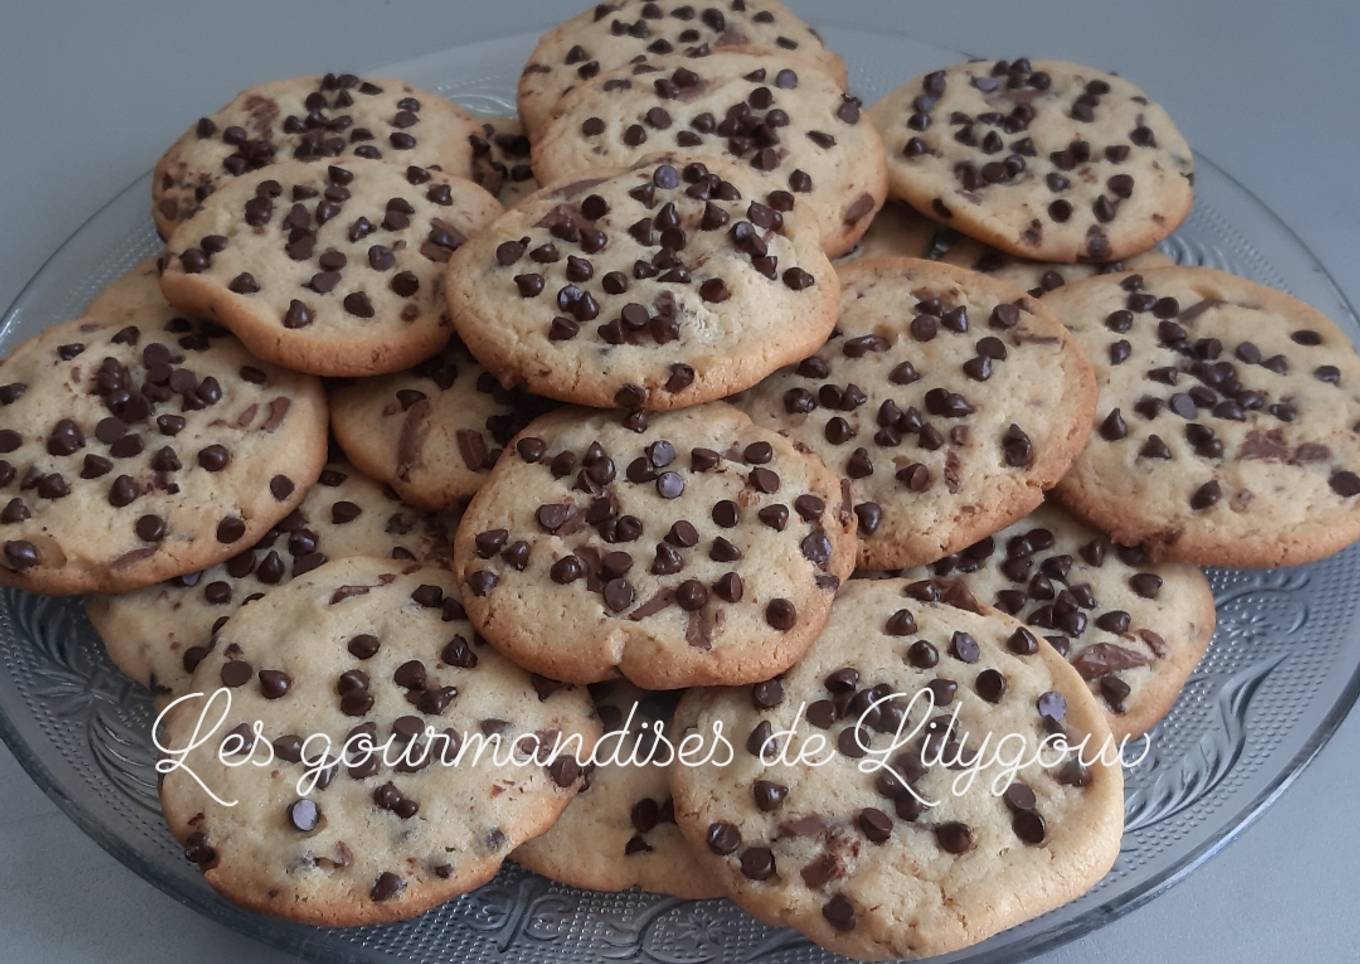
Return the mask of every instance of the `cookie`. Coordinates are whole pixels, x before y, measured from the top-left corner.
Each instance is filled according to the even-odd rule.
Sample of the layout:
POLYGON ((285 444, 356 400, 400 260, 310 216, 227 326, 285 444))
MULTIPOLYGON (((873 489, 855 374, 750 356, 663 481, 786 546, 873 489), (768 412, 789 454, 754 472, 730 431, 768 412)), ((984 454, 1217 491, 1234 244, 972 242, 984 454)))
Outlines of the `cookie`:
POLYGON ((165 300, 159 289, 160 262, 158 254, 142 259, 125 273, 100 289, 81 312, 83 316, 97 318, 107 323, 134 324, 139 316, 144 317, 153 312, 159 312, 167 321, 177 314, 165 300))
POLYGON ((825 632, 800 663, 783 676, 746 688, 692 690, 683 697, 674 722, 677 740, 694 733, 713 746, 713 726, 721 723, 731 762, 672 769, 676 819, 708 870, 740 906, 769 924, 795 928, 826 949, 860 959, 917 958, 955 951, 1072 900, 1099 882, 1118 854, 1123 821, 1122 775, 1102 712, 1073 668, 1014 619, 993 611, 973 612, 951 606, 903 580, 852 580, 838 598, 825 632), (1060 732, 1075 746, 1091 737, 1079 759, 1049 743, 1042 762, 1033 760, 1040 744, 1060 732), (971 785, 953 782, 971 775, 949 767, 954 760, 977 771, 971 785), (1000 760, 1021 761, 1008 778, 1000 760), (1103 745, 1112 755, 1096 759, 1103 745))
POLYGON ((398 371, 432 356, 451 336, 444 300, 444 268, 454 250, 501 211, 498 202, 474 183, 411 167, 404 171, 384 162, 349 158, 328 166, 290 161, 239 177, 213 194, 192 218, 182 222, 167 244, 160 286, 173 305, 211 317, 229 328, 259 357, 296 370, 331 376, 375 375, 398 371))
POLYGON ((913 259, 869 258, 841 266, 841 312, 836 334, 814 355, 764 381, 737 402, 759 424, 780 432, 849 479, 860 538, 859 566, 871 569, 893 569, 930 562, 970 545, 1033 510, 1071 464, 1086 441, 1096 393, 1091 368, 1066 331, 1041 303, 1014 287, 953 266, 913 259))
POLYGON ((1321 313, 1286 294, 1212 269, 1176 267, 1090 279, 1049 294, 1043 301, 1064 322, 1095 364, 1100 393, 1090 442, 1056 492, 1068 507, 1124 545, 1144 544, 1151 558, 1236 567, 1295 565, 1327 557, 1360 537, 1360 362, 1345 333, 1321 313))
POLYGON ((1197 568, 1182 564, 1149 562, 1140 547, 1119 546, 1050 501, 1027 517, 930 567, 919 567, 900 573, 912 581, 936 578, 943 584, 957 583, 982 602, 1025 621, 1071 663, 1106 709, 1114 736, 1136 736, 1147 731, 1168 712, 1208 646, 1216 621, 1213 596, 1207 580, 1197 568))
POLYGON ((441 97, 393 79, 329 73, 278 80, 248 88, 216 113, 199 119, 158 161, 152 178, 153 215, 159 233, 167 239, 179 223, 193 216, 206 198, 231 180, 277 162, 293 160, 314 162, 349 156, 440 170, 451 176, 468 176, 472 169, 472 146, 468 137, 477 133, 480 125, 463 109, 441 97))
POLYGON ((219 563, 254 542, 295 507, 320 471, 326 456, 326 403, 318 380, 259 362, 217 325, 181 317, 158 296, 153 276, 136 272, 116 284, 124 308, 104 317, 89 316, 55 326, 15 348, 0 369, 0 583, 58 595, 132 590, 219 563))
POLYGON ((449 315, 470 351, 505 384, 564 401, 602 407, 667 409, 699 404, 748 387, 775 369, 816 349, 833 327, 838 284, 814 234, 762 202, 760 179, 741 167, 714 160, 705 164, 662 155, 627 169, 607 169, 588 179, 544 188, 500 216, 453 254, 447 274, 449 315))
POLYGON ((403 373, 351 381, 330 390, 332 430, 345 453, 365 474, 390 486, 410 505, 431 510, 459 506, 479 487, 512 437, 535 417, 548 409, 551 403, 502 386, 471 357, 455 337, 435 356, 403 373))
POLYGON ((1067 284, 1102 274, 1174 266, 1174 261, 1157 249, 1136 254, 1121 261, 1068 264, 1034 261, 1012 256, 967 237, 946 231, 952 237, 942 241, 942 249, 934 256, 939 260, 986 274, 1023 288, 1035 297, 1040 297, 1067 284))
POLYGON ((451 554, 452 518, 421 513, 403 505, 395 496, 339 459, 328 462, 300 505, 271 528, 259 542, 223 563, 126 594, 89 596, 84 606, 115 667, 152 692, 159 704, 184 693, 193 669, 212 647, 214 633, 243 605, 334 558, 362 555, 446 565, 451 554))
POLYGON ((559 102, 533 144, 534 169, 547 182, 589 175, 601 166, 625 166, 660 150, 676 151, 695 158, 726 157, 752 169, 763 178, 761 201, 780 212, 796 211, 801 224, 814 226, 829 256, 848 251, 868 227, 887 194, 887 174, 882 141, 858 99, 846 93, 836 78, 788 55, 730 50, 696 57, 674 55, 616 68, 579 84, 559 102))
POLYGON ((875 214, 868 228, 853 248, 835 260, 837 266, 858 258, 889 256, 900 257, 926 258, 930 256, 938 226, 919 215, 907 205, 890 201, 875 214))
POLYGON ((854 523, 839 482, 821 463, 723 403, 649 417, 569 408, 544 416, 525 429, 473 499, 459 526, 454 546, 454 568, 470 617, 484 636, 520 665, 554 679, 587 683, 622 675, 646 690, 704 684, 734 684, 767 678, 797 660, 821 628, 840 582, 850 574, 855 556, 854 523))
POLYGON ((541 37, 521 74, 518 92, 518 110, 531 136, 538 133, 559 99, 581 83, 613 69, 661 55, 702 53, 734 46, 758 48, 788 56, 794 55, 836 78, 844 87, 846 75, 844 62, 824 45, 816 32, 782 4, 771 0, 732 0, 699 9, 685 2, 645 0, 616 0, 598 5, 559 25, 541 37))
POLYGON ((664 727, 668 727, 679 693, 670 692, 647 693, 618 680, 590 686, 605 733, 596 753, 605 760, 587 771, 582 791, 548 832, 519 847, 512 856, 517 863, 552 880, 591 890, 618 891, 633 887, 687 899, 719 897, 722 893, 700 867, 674 820, 667 760, 675 751, 664 727))
POLYGON ((466 621, 448 571, 364 556, 332 561, 272 592, 234 615, 220 634, 219 645, 196 668, 190 687, 208 695, 223 687, 231 697, 229 709, 192 699, 172 707, 165 723, 165 747, 179 750, 200 739, 163 778, 160 800, 170 829, 218 893, 250 909, 304 923, 354 926, 409 918, 489 880, 512 849, 549 827, 580 787, 581 768, 570 752, 588 754, 599 732, 585 690, 545 685, 480 643, 466 621), (195 733, 200 712, 205 714, 204 733, 195 733))
POLYGON ((1101 274, 1171 266, 1175 263, 1159 250, 1153 249, 1116 262, 1068 264, 1034 261, 1012 256, 928 220, 903 203, 891 203, 882 209, 852 252, 838 260, 838 265, 856 257, 893 256, 929 258, 990 275, 1025 289, 1034 297, 1040 297, 1066 284, 1101 274))
POLYGON ((1194 160, 1190 149, 1164 109, 1133 84, 1113 74, 1070 62, 1021 59, 1010 61, 972 61, 929 73, 897 88, 870 110, 884 140, 888 159, 891 196, 948 226, 1020 258, 1064 262, 1118 260, 1148 250, 1176 229, 1191 209, 1194 160))
POLYGON ((539 188, 531 163, 531 150, 529 140, 517 116, 506 117, 482 118, 480 131, 469 138, 473 151, 471 178, 508 207, 539 188))

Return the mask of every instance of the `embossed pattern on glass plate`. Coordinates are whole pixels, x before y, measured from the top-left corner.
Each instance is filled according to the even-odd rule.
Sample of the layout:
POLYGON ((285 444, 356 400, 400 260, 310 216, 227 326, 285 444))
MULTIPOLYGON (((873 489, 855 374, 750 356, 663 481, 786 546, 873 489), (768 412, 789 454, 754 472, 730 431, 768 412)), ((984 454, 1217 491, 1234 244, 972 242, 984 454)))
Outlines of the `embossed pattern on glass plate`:
MULTIPOLYGON (((764 927, 721 900, 691 903, 639 893, 595 894, 558 886, 511 865, 483 889, 404 924, 348 930, 309 928, 251 915, 215 897, 160 823, 149 731, 152 711, 145 695, 114 671, 77 603, 7 590, 0 592, 0 734, 48 795, 89 834, 127 865, 179 900, 267 943, 326 962, 549 962, 644 961, 671 964, 719 962, 820 962, 834 959, 796 934, 764 927)), ((1080 900, 947 960, 1015 961, 1093 928, 1150 898, 1212 854, 1275 797, 1329 736, 1360 690, 1360 551, 1351 550, 1318 565, 1273 572, 1211 571, 1220 619, 1215 642, 1169 717, 1154 731, 1152 755, 1127 778, 1127 830, 1115 869, 1096 889, 1080 900)), ((1283 288, 1323 309, 1357 337, 1356 317, 1342 294, 1292 231, 1224 172, 1200 157, 1195 213, 1163 248, 1180 263, 1210 265, 1283 288)), ((0 353, 44 327, 74 315, 96 290, 158 247, 147 213, 148 179, 142 178, 93 216, 45 265, 0 322, 0 353)), ((516 72, 536 38, 524 35, 458 48, 382 69, 490 114, 512 111, 516 72)), ((825 28, 828 43, 847 57, 856 90, 870 101, 917 73, 956 61, 960 56, 899 34, 825 28)))

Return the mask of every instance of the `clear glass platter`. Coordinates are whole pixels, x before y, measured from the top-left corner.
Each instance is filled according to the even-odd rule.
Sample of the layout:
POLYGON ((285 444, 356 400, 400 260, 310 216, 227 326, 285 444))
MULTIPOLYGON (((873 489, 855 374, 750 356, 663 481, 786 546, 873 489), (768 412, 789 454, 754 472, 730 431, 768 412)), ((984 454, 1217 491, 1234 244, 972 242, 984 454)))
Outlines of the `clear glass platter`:
MULTIPOLYGON (((165 830, 159 814, 148 729, 153 714, 146 695, 112 668, 77 602, 6 590, 0 596, 0 735, 48 796, 87 833, 128 867, 180 901, 267 944, 325 962, 582 962, 638 960, 657 962, 809 962, 835 959, 796 934, 764 927, 723 901, 687 902, 640 893, 594 894, 559 886, 508 864, 492 884, 404 924, 346 930, 305 927, 254 915, 216 897, 165 830)), ((1081 899, 946 960, 1016 961, 1096 928, 1164 891, 1218 851, 1285 789, 1333 732, 1360 692, 1360 548, 1320 564, 1275 572, 1211 571, 1220 621, 1214 644, 1169 717, 1154 731, 1152 756, 1128 775, 1126 832, 1117 865, 1100 885, 1081 899)), ((1295 233, 1226 172, 1200 156, 1195 212, 1164 248, 1179 262, 1219 267, 1291 292, 1328 313, 1357 339, 1360 327, 1345 297, 1295 233)), ((149 216, 149 177, 141 178, 94 214, 47 262, 0 320, 0 354, 52 323, 74 316, 94 292, 158 247, 149 216)), ((526 34, 470 45, 375 70, 440 92, 483 114, 512 111, 516 77, 537 36, 526 34)), ((819 23, 828 43, 848 60, 855 91, 870 103, 912 75, 959 60, 961 55, 884 29, 872 32, 819 23)))

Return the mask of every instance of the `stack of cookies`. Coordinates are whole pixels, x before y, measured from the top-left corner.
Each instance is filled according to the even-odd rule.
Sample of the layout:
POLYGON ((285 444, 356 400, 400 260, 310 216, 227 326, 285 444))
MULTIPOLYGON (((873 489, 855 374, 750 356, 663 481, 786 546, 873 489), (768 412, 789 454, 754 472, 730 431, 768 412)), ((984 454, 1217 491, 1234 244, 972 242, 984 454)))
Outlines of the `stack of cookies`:
POLYGON ((1079 896, 1105 875, 1119 850, 1123 805, 1119 759, 1075 751, 1146 733, 1168 711, 1208 645, 1216 615, 1201 565, 1280 566, 1320 559, 1360 537, 1360 362, 1336 324, 1287 295, 1213 270, 1177 267, 1155 249, 1191 210, 1194 156, 1163 108, 1126 79, 1058 60, 968 61, 913 79, 867 110, 846 88, 845 66, 811 28, 774 0, 727 0, 716 6, 613 0, 546 33, 522 70, 518 118, 481 119, 400 81, 341 73, 263 83, 193 124, 156 165, 152 210, 166 249, 100 294, 84 314, 20 346, 0 368, 0 582, 38 592, 82 595, 114 662, 165 706, 163 745, 187 747, 212 693, 227 691, 214 732, 177 756, 160 792, 168 825, 214 888, 241 905, 302 922, 351 925, 405 919, 489 881, 506 858, 576 887, 729 898, 756 916, 854 958, 924 957, 964 947, 1079 896), (467 745, 490 742, 520 752, 513 760, 459 759, 467 745), (727 753, 654 754, 726 733, 727 753), (1025 751, 1018 767, 988 749, 1004 739, 1025 751), (391 754, 333 753, 366 740, 391 754), (1068 749, 1029 757, 1060 735, 1068 749))

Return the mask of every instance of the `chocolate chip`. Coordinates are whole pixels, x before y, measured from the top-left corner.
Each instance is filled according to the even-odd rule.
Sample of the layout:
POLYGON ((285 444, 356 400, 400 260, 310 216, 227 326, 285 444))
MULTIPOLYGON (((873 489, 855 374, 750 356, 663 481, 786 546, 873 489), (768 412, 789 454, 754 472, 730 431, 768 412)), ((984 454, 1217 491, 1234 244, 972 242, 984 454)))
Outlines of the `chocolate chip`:
POLYGON ((925 640, 918 640, 908 648, 907 659, 913 667, 925 669, 938 665, 939 657, 938 651, 934 645, 925 640))
POLYGON ((952 635, 949 649, 952 656, 966 663, 975 663, 980 657, 980 648, 975 640, 970 634, 960 631, 955 631, 952 635))
POLYGON ((863 502, 854 506, 854 512, 856 516, 858 532, 862 535, 872 535, 878 530, 882 521, 882 508, 877 502, 863 502))
POLYGON ((284 328, 296 329, 308 326, 314 321, 314 316, 310 308, 301 301, 292 299, 283 319, 284 328))
POLYGON ((139 539, 148 542, 160 542, 164 537, 167 530, 166 523, 160 516, 149 514, 141 517, 135 522, 134 529, 139 539))
POLYGON ((285 672, 273 670, 259 670, 260 691, 264 698, 271 700, 280 698, 288 692, 292 684, 292 678, 285 672))
POLYGON ((1347 470, 1339 470, 1332 473, 1329 478, 1329 485, 1335 493, 1344 498, 1348 498, 1355 495, 1360 494, 1360 475, 1347 470))
POLYGON ((615 578, 606 582, 603 588, 603 597, 607 607, 616 613, 628 608, 632 604, 634 597, 634 590, 632 586, 625 578, 615 578))
POLYGON ((778 809, 787 797, 789 788, 784 785, 770 781, 758 780, 753 785, 753 797, 757 808, 763 812, 771 812, 778 809))
POLYGON ((778 504, 762 507, 756 515, 763 524, 777 531, 783 531, 788 523, 789 511, 786 506, 778 504))
POLYGON ((244 521, 235 517, 225 517, 219 523, 215 535, 220 543, 227 544, 238 541, 244 536, 246 528, 244 521))
POLYGON ((25 540, 11 540, 4 543, 4 558, 8 567, 14 570, 21 570, 34 567, 39 564, 40 558, 37 550, 33 543, 25 540))
POLYGON ((744 590, 743 582, 738 574, 734 572, 727 572, 714 583, 714 591, 722 599, 730 603, 737 603, 742 599, 744 590))
POLYGON ((741 846, 741 834, 733 824, 724 822, 713 822, 707 829, 705 838, 708 848, 714 853, 721 856, 726 856, 735 852, 741 846))
POLYGON ((823 681, 826 689, 833 693, 853 693, 860 678, 858 670, 851 667, 843 667, 829 674, 823 681))
POLYGON ((1055 691, 1048 691, 1040 695, 1036 702, 1036 708, 1041 718, 1057 723, 1061 723, 1065 716, 1067 709, 1066 699, 1059 693, 1055 691))
POLYGON ((382 902, 394 898, 405 889, 406 883, 402 878, 392 872, 384 871, 377 878, 370 891, 370 898, 375 902, 382 902))
POLYGON ((882 844, 890 838, 892 831, 892 822, 890 817, 880 809, 870 807, 860 810, 856 817, 856 825, 866 838, 876 844, 882 844))
POLYGON ((655 483, 657 492, 662 498, 668 500, 677 498, 683 494, 685 487, 684 479, 676 472, 668 471, 658 476, 655 483))
POLYGON ((1012 828, 1017 837, 1027 844, 1035 846, 1042 845, 1047 839, 1046 825, 1042 817, 1036 812, 1031 810, 1017 813, 1012 817, 1012 828))
POLYGON ((222 665, 219 675, 222 684, 227 687, 237 688, 246 684, 253 678, 253 669, 251 664, 243 660, 229 660, 222 665))
POLYGON ((1028 435, 1012 422, 1003 434, 1001 442, 1003 457, 1007 465, 1014 467, 1029 467, 1033 461, 1033 445, 1028 435))
POLYGON ((1127 426, 1118 408, 1111 410, 1099 427, 1100 436, 1107 441, 1116 441, 1127 437, 1127 426))
POLYGON ((784 691, 780 680, 774 679, 754 684, 751 688, 751 696, 753 705, 758 709, 770 709, 782 703, 784 698, 784 691))
MULTIPOLYGON (((772 876, 775 870, 775 862, 773 852, 768 847, 750 847, 743 851, 740 857, 740 865, 743 875, 752 880, 765 880, 772 876)), ((711 836, 710 832, 710 847, 712 847, 711 836)))
POLYGON ((982 671, 978 676, 975 682, 975 689, 981 698, 990 703, 999 703, 1006 690, 1006 677, 997 670, 988 668, 982 671))
POLYGON ((854 929, 856 925, 856 916, 854 907, 850 900, 843 895, 837 894, 825 903, 822 908, 823 917, 831 927, 838 931, 847 932, 854 929))
POLYGON ((1222 496, 1222 490, 1220 484, 1214 479, 1202 485, 1192 493, 1189 501, 1191 508, 1198 511, 1208 509, 1219 501, 1222 496))
POLYGON ((279 474, 272 477, 269 484, 270 492, 277 501, 284 501, 289 498, 295 490, 295 486, 291 479, 284 475, 279 474))
POLYGON ((776 598, 767 605, 765 611, 765 618, 768 624, 779 631, 787 631, 794 627, 797 620, 797 613, 794 604, 788 599, 776 598))
POLYGON ((971 849, 973 843, 971 830, 967 825, 959 822, 949 822, 936 826, 935 831, 935 837, 940 847, 947 852, 955 855, 962 854, 971 849))
POLYGON ((370 634, 360 634, 351 638, 347 645, 348 652, 356 658, 362 660, 370 658, 377 653, 380 645, 377 637, 370 634))
POLYGON ((1007 638, 1007 647, 1012 653, 1025 656, 1032 655, 1038 651, 1038 643, 1033 634, 1023 627, 1019 627, 1007 638))
POLYGON ((320 821, 320 810, 313 800, 302 798, 295 801, 287 807, 287 817, 291 826, 300 833, 310 833, 318 828, 320 821))

